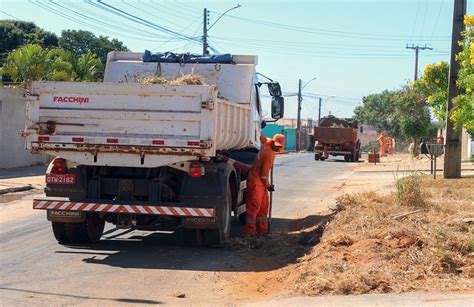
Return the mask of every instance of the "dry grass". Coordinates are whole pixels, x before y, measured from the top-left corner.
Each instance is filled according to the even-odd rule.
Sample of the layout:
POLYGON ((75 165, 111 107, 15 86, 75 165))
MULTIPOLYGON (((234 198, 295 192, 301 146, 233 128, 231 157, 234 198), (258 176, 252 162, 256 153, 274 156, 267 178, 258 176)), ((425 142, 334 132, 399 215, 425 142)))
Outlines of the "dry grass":
POLYGON ((205 85, 204 79, 201 76, 193 74, 189 74, 187 75, 183 75, 180 77, 174 80, 169 80, 163 77, 159 76, 148 76, 138 80, 138 83, 143 84, 158 84, 181 85, 205 85))
POLYGON ((397 181, 397 191, 392 195, 382 196, 372 192, 344 196, 338 199, 335 208, 338 212, 333 221, 329 223, 319 245, 296 265, 299 276, 296 280, 295 288, 299 292, 307 295, 330 294, 357 294, 375 292, 400 292, 425 289, 461 289, 474 287, 474 226, 461 220, 474 217, 474 179, 446 180, 435 180, 425 177, 414 176, 397 181))

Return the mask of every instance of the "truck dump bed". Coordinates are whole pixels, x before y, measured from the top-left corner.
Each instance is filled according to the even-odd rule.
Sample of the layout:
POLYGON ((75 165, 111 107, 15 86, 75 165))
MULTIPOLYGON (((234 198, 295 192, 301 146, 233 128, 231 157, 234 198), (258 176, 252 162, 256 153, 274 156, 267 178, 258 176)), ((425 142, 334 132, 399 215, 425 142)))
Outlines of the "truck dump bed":
POLYGON ((249 105, 218 98, 218 88, 212 85, 185 85, 131 84, 111 82, 90 83, 82 82, 33 82, 31 86, 31 95, 27 110, 27 147, 33 152, 39 152, 62 157, 80 164, 141 167, 156 167, 172 163, 189 160, 198 156, 214 156, 217 150, 239 149, 249 145, 252 135, 248 124, 251 113, 249 105))
POLYGON ((352 128, 348 128, 326 127, 314 127, 314 135, 315 139, 321 143, 328 144, 341 144, 349 142, 355 142, 357 139, 357 132, 352 128))

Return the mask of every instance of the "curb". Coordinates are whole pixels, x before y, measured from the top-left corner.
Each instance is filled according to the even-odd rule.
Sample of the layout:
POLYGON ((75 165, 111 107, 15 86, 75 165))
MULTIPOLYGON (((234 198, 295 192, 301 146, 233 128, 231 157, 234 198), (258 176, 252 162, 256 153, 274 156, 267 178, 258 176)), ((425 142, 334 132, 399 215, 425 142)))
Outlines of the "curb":
POLYGON ((21 192, 31 190, 35 188, 33 186, 29 184, 29 185, 13 187, 9 188, 6 188, 0 189, 0 195, 6 194, 9 193, 21 192))
MULTIPOLYGON (((405 170, 397 169, 399 170, 394 169, 392 170, 355 170, 355 172, 364 173, 372 173, 381 172, 379 173, 388 172, 397 172, 401 173, 406 172, 429 172, 432 170, 428 169, 410 170, 405 170)), ((466 171, 474 171, 474 168, 470 169, 461 169, 461 172, 466 171)), ((436 169, 437 173, 439 171, 443 171, 443 169, 436 169)))

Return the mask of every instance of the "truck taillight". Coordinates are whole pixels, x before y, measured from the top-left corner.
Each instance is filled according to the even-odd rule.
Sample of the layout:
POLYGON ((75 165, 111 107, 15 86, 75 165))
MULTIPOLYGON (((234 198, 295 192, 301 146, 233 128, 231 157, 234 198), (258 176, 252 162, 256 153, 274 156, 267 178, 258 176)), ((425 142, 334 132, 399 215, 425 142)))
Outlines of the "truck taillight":
POLYGON ((205 174, 205 170, 203 166, 200 163, 194 162, 190 165, 188 174, 193 178, 198 178, 204 175, 205 174))
POLYGON ((56 157, 52 162, 53 164, 53 170, 52 168, 53 173, 65 173, 67 168, 66 161, 65 159, 56 157))

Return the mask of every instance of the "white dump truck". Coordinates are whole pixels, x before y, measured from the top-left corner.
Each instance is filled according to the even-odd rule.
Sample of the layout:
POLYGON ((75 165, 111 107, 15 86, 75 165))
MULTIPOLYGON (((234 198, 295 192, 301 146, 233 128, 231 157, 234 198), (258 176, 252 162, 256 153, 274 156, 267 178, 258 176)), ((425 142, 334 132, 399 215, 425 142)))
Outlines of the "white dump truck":
MULTIPOLYGON (((46 210, 55 237, 60 244, 75 244, 97 242, 103 234, 105 222, 113 223, 118 228, 130 228, 144 230, 178 231, 187 243, 218 245, 229 237, 232 213, 237 216, 245 214, 246 166, 253 161, 260 145, 260 129, 264 124, 259 89, 262 84, 258 82, 255 69, 257 56, 198 57, 163 54, 153 57, 149 53, 111 52, 108 56, 103 82, 32 82, 29 86, 29 99, 27 107, 27 123, 23 135, 26 139, 26 147, 33 152, 55 156, 47 169, 45 195, 34 199, 33 208, 46 210), (201 85, 143 84, 139 81, 151 76, 174 80, 184 75, 197 75, 205 82, 201 85)), ((283 116, 283 101, 279 84, 270 80, 267 84, 272 98, 272 117, 277 120, 283 116)))

